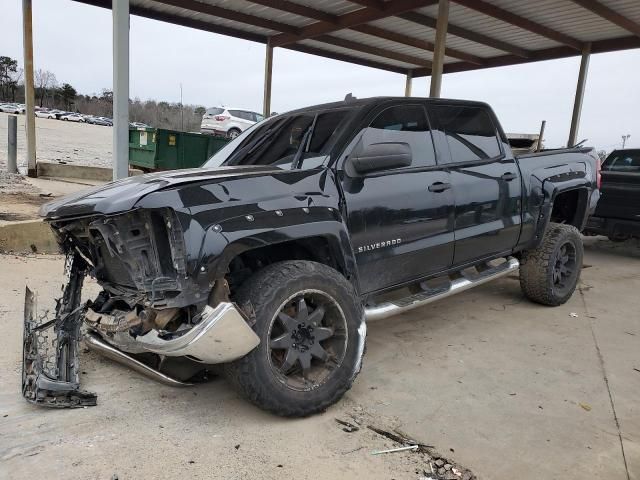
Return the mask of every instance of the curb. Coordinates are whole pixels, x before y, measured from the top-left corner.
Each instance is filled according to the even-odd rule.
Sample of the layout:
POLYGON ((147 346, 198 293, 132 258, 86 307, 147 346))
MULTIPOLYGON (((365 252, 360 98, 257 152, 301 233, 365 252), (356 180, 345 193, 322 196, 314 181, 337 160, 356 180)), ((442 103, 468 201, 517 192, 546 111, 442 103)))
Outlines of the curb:
MULTIPOLYGON (((113 168, 68 164, 61 164, 50 162, 40 161, 37 165, 37 171, 38 177, 49 177, 66 178, 95 181, 108 182, 113 181, 113 168)), ((141 170, 129 168, 129 176, 139 175, 143 173, 141 170)))
POLYGON ((54 235, 49 225, 40 220, 28 220, 8 223, 0 226, 0 253, 59 253, 59 248, 54 235))

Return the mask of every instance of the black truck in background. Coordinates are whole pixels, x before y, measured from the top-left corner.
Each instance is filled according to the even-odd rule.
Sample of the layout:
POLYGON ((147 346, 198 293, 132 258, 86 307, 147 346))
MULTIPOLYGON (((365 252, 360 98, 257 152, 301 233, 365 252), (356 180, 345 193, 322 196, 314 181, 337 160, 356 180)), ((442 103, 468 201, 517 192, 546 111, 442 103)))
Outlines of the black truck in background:
POLYGON ((605 235, 612 241, 617 242, 624 241, 632 237, 640 238, 640 149, 621 149, 612 151, 603 162, 601 171, 602 181, 600 192, 600 198, 594 214, 589 218, 585 230, 585 234, 605 235))
POLYGON ((133 177, 48 204, 42 212, 67 256, 68 282, 52 323, 37 320, 30 291, 26 291, 23 393, 29 401, 50 406, 78 406, 95 404, 95 395, 79 390, 77 348, 84 322, 86 345, 169 384, 180 384, 196 372, 216 363, 245 398, 273 413, 299 417, 326 409, 348 390, 362 366, 367 322, 404 312, 520 269, 520 287, 528 298, 543 305, 560 305, 571 297, 579 278, 584 253, 580 233, 598 198, 597 182, 599 162, 589 149, 565 149, 515 157, 491 108, 483 103, 456 100, 383 97, 312 106, 267 119, 242 133, 199 168, 133 177), (95 299, 81 303, 82 281, 88 274, 104 289, 95 299), (54 324, 57 342, 54 357, 47 360, 41 337, 54 324))

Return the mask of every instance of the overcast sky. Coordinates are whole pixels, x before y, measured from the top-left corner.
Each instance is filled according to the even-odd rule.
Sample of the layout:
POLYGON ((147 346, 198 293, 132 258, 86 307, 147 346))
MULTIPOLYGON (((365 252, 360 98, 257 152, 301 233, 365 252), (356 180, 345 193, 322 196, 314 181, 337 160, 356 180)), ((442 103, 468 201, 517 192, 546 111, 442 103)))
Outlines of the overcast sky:
MULTIPOLYGON (((264 68, 264 45, 133 16, 131 20, 131 98, 179 101, 179 84, 183 85, 184 103, 212 106, 221 104, 261 111, 264 68)), ((576 58, 444 75, 441 96, 486 101, 492 105, 507 132, 537 133, 542 119, 547 120, 546 143, 548 147, 562 146, 567 140, 579 64, 576 58)), ((33 14, 35 67, 53 71, 59 82, 69 82, 81 93, 98 93, 112 85, 111 50, 111 11, 66 0, 33 0, 33 14)), ((282 112, 298 107, 342 99, 349 91, 359 98, 380 95, 404 95, 405 77, 401 75, 276 48, 273 75, 272 111, 282 112)), ((640 147, 640 50, 592 55, 578 139, 589 138, 588 144, 600 149, 610 150, 620 145, 622 134, 632 134, 628 146, 640 147)), ((21 0, 1 0, 3 6, 0 18, 0 54, 16 58, 22 66, 21 0)), ((428 79, 414 79, 413 96, 428 95, 428 79)))

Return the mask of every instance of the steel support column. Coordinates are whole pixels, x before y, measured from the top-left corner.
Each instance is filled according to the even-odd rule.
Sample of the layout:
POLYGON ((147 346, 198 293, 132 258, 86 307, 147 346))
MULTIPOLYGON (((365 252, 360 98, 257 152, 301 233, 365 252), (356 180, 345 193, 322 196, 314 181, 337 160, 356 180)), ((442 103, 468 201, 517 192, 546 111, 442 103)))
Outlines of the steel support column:
POLYGON ((583 48, 575 96, 569 136, 567 146, 570 147, 576 144, 582 108, 584 93, 588 71, 591 48, 591 44, 587 43, 583 48))
POLYGON ((271 101, 272 79, 273 57, 273 48, 269 39, 266 46, 265 65, 264 85, 263 100, 263 114, 265 118, 268 118, 271 113, 271 101))
POLYGON ((412 70, 408 70, 406 75, 405 92, 405 97, 410 97, 412 93, 412 82, 413 72, 412 70))
POLYGON ((112 147, 113 155, 113 180, 128 177, 129 149, 129 16, 129 0, 113 0, 112 5, 113 40, 113 143, 112 147))
POLYGON ((25 97, 25 108, 27 159, 27 173, 29 177, 37 177, 35 118, 35 98, 34 79, 33 56, 32 5, 32 0, 23 0, 22 4, 23 12, 23 27, 24 67, 25 97))
POLYGON ((430 97, 440 98, 441 89, 444 57, 445 52, 448 23, 449 9, 449 0, 439 0, 438 13, 436 24, 436 37, 433 55, 430 88, 430 97))

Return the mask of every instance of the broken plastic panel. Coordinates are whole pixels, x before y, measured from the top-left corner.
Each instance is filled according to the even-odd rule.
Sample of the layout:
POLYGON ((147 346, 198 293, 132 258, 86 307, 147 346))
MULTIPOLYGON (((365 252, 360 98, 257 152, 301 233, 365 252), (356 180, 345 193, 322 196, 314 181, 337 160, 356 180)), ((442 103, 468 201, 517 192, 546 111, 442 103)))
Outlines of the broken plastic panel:
POLYGON ((97 405, 97 394, 80 390, 78 367, 79 363, 78 352, 83 306, 80 302, 82 285, 86 272, 86 263, 78 254, 69 254, 66 260, 65 272, 68 278, 61 298, 56 301, 55 319, 47 320, 46 316, 38 317, 34 293, 27 286, 25 295, 22 386, 22 393, 27 401, 43 406, 55 408, 74 408, 97 405))

